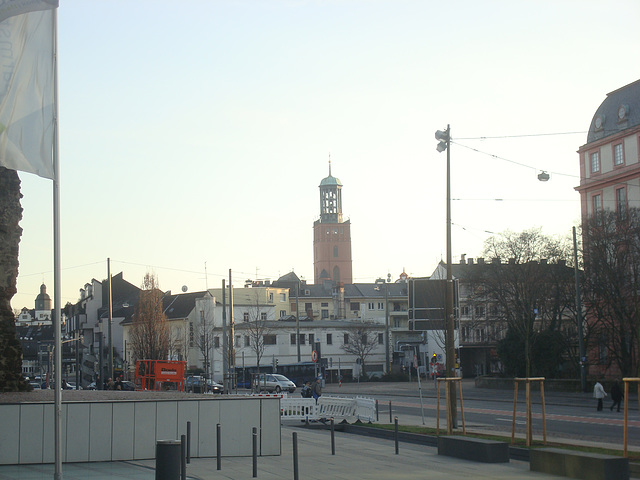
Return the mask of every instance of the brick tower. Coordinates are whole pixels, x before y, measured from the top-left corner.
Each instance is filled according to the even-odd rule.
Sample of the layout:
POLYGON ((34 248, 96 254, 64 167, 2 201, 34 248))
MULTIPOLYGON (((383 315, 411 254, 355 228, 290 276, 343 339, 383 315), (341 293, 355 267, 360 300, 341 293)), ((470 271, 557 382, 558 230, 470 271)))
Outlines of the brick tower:
POLYGON ((318 284, 325 280, 331 280, 337 283, 352 284, 352 261, 350 227, 350 220, 343 221, 341 184, 339 179, 331 175, 331 164, 329 160, 329 176, 323 179, 319 185, 320 193, 320 218, 314 222, 314 282, 318 284))

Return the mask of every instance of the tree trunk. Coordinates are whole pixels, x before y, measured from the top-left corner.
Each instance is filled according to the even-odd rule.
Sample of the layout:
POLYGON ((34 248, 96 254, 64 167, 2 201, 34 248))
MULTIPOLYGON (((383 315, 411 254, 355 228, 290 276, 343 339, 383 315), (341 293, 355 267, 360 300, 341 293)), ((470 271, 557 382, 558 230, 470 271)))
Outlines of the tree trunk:
POLYGON ((19 244, 22 231, 19 225, 22 215, 22 209, 20 205, 20 181, 16 171, 0 167, 0 392, 29 391, 31 388, 22 375, 22 347, 17 336, 15 320, 10 301, 17 291, 18 260, 19 244))

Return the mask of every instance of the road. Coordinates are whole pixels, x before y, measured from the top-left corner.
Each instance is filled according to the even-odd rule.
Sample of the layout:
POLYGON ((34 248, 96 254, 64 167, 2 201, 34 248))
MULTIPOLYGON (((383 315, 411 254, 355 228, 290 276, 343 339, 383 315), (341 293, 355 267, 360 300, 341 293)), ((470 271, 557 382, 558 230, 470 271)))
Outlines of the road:
MULTIPOLYGON (((605 410, 596 412, 596 402, 590 393, 547 392, 545 394, 545 408, 547 439, 551 441, 567 441, 571 443, 594 443, 622 448, 624 413, 609 410, 611 400, 605 399, 605 410)), ((379 401, 379 422, 389 422, 389 401, 392 406, 392 417, 398 416, 400 423, 421 425, 423 414, 426 426, 435 426, 437 397, 434 382, 422 382, 422 410, 417 383, 378 383, 345 384, 341 387, 334 385, 326 385, 325 392, 329 394, 370 396, 379 401)), ((510 436, 512 427, 514 394, 512 390, 476 388, 473 380, 463 380, 463 400, 465 425, 471 431, 499 432, 510 436)), ((637 397, 630 395, 629 404, 629 432, 628 447, 633 450, 640 449, 640 426, 637 397)), ((543 430, 541 397, 539 392, 532 392, 533 439, 542 439, 543 430)), ((526 431, 525 392, 519 391, 516 413, 516 436, 523 438, 526 431)), ((440 428, 446 428, 446 414, 444 402, 444 391, 441 392, 440 428)), ((463 426, 458 400, 458 428, 463 426)))

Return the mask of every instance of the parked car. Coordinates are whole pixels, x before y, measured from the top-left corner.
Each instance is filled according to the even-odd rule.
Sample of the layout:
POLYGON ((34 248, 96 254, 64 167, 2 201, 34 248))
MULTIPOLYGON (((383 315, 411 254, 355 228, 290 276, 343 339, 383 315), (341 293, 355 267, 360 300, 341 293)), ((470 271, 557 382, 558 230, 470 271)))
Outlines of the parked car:
POLYGON ((29 382, 33 389, 36 390, 41 389, 41 384, 40 382, 32 381, 30 382, 29 382))
POLYGON ((279 393, 283 391, 287 391, 291 393, 295 392, 296 388, 296 384, 284 376, 279 374, 261 374, 255 377, 255 382, 254 389, 258 391, 262 391, 279 393))
POLYGON ((224 389, 222 385, 210 379, 206 380, 200 376, 191 376, 186 378, 185 385, 185 390, 190 393, 223 393, 224 389))
POLYGON ((92 382, 85 388, 88 390, 95 390, 97 389, 96 384, 96 382, 92 382))

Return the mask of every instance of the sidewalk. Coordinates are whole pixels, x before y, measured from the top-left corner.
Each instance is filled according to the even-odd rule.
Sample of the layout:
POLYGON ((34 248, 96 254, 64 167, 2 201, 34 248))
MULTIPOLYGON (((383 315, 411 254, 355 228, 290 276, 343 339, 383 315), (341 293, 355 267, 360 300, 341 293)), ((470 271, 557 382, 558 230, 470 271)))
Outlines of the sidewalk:
MULTIPOLYGON (((529 462, 513 461, 501 464, 476 463, 438 455, 435 448, 400 443, 398 456, 393 441, 358 436, 335 431, 335 455, 331 455, 331 441, 330 432, 326 430, 306 429, 290 426, 282 426, 282 456, 257 457, 257 478, 269 480, 294 479, 293 456, 293 434, 297 433, 299 478, 314 480, 334 479, 338 480, 379 479, 407 480, 411 479, 448 480, 452 478, 468 478, 492 480, 560 480, 566 477, 552 476, 529 471, 529 462)), ((120 479, 151 480, 155 478, 155 460, 132 462, 106 462, 63 465, 63 478, 73 480, 88 479, 95 480, 120 479)), ((218 471, 216 458, 192 459, 187 468, 187 477, 194 480, 225 479, 241 480, 253 478, 252 457, 222 458, 222 469, 218 471)), ((28 480, 52 479, 54 470, 52 465, 33 465, 29 466, 0 466, 0 480, 28 480)))

